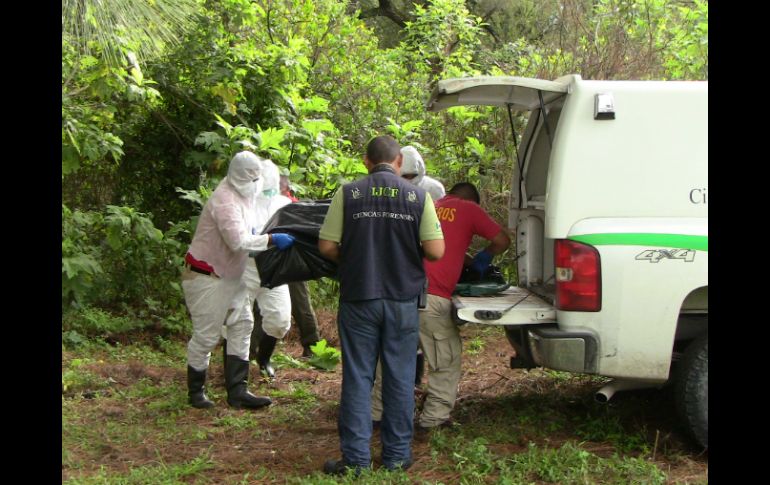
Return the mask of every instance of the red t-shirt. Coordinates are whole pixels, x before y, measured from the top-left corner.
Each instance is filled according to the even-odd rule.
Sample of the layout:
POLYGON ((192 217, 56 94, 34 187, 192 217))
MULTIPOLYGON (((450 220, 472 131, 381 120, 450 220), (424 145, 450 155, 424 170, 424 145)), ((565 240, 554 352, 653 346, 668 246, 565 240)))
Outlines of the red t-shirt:
POLYGON ((465 255, 474 235, 478 235, 488 240, 492 240, 500 232, 501 228, 479 205, 471 201, 461 199, 453 195, 447 195, 436 202, 435 207, 444 234, 445 248, 444 256, 440 260, 433 262, 424 259, 424 266, 429 282, 428 293, 434 295, 450 299, 462 271, 465 255))

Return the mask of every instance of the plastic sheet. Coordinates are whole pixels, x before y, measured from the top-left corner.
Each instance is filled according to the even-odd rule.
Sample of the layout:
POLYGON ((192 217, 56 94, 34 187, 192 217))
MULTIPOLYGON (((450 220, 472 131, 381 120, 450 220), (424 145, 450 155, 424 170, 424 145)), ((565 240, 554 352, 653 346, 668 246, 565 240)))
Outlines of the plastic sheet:
POLYGON ((316 201, 291 203, 278 210, 267 222, 262 234, 281 232, 290 234, 296 238, 294 244, 284 252, 273 247, 259 254, 255 260, 260 275, 262 287, 273 288, 293 281, 304 281, 326 277, 337 278, 337 264, 321 256, 318 247, 319 232, 330 205, 330 200, 320 200, 316 201))

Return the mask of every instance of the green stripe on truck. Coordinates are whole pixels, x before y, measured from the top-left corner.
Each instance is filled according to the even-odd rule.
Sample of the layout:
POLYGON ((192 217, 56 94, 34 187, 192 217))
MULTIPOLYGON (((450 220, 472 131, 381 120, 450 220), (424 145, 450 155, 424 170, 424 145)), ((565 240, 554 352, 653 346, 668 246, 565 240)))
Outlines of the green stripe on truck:
POLYGON ((697 250, 708 251, 708 236, 702 236, 671 234, 631 233, 608 233, 606 234, 589 234, 573 236, 568 236, 569 239, 591 245, 626 245, 643 246, 666 247, 697 250))

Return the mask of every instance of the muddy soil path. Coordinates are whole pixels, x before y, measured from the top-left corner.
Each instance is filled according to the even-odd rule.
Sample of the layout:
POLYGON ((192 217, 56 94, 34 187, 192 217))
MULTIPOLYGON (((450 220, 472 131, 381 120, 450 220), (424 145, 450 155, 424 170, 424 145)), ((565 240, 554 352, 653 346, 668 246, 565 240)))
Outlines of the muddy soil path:
MULTIPOLYGON (((184 391, 185 368, 150 364, 137 360, 90 364, 90 370, 110 382, 113 387, 96 398, 64 403, 79 408, 67 422, 82 435, 82 443, 68 435, 63 442, 67 459, 63 458, 62 479, 88 476, 104 469, 114 473, 129 473, 132 469, 161 462, 167 464, 187 462, 205 453, 215 465, 202 473, 208 483, 242 483, 247 472, 258 467, 263 471, 246 483, 285 483, 289 477, 301 477, 318 472, 326 459, 339 457, 337 416, 342 366, 331 372, 283 367, 271 383, 259 379, 256 368, 251 371, 252 391, 273 396, 274 406, 255 412, 230 410, 224 403, 224 382, 218 348, 210 369, 209 388, 218 405, 210 410, 196 410, 185 406, 183 392, 173 392, 161 400, 129 391, 140 382, 152 389, 172 388, 184 391)), ((643 456, 664 471, 668 483, 708 483, 708 456, 686 437, 673 416, 673 406, 666 391, 653 390, 619 393, 607 406, 593 402, 593 394, 602 384, 596 377, 536 370, 509 369, 508 362, 513 353, 501 330, 470 326, 463 327, 463 375, 449 436, 461 434, 469 440, 484 436, 490 450, 502 456, 525 452, 530 443, 557 448, 565 442, 580 442, 584 449, 600 456, 643 456)), ((407 474, 417 482, 459 483, 460 472, 452 467, 438 466, 430 439, 413 442, 414 465, 407 474)), ((334 313, 319 311, 319 334, 335 347, 339 348, 334 313)), ((297 358, 302 350, 294 327, 277 351, 297 358)), ((376 466, 379 452, 377 431, 371 443, 376 466)))

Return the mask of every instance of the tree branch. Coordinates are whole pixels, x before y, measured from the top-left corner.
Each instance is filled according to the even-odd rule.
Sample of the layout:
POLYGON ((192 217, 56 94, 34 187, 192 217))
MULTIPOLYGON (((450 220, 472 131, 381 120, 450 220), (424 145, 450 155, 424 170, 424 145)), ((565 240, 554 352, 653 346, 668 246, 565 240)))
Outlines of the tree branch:
POLYGON ((266 16, 267 32, 269 37, 272 44, 275 44, 275 42, 272 35, 271 28, 270 14, 271 8, 271 3, 272 2, 268 1, 266 16))
POLYGON ((177 140, 179 144, 183 147, 190 146, 182 140, 182 136, 188 139, 189 143, 193 145, 194 140, 182 130, 181 130, 176 127, 159 111, 153 110, 152 113, 155 117, 159 118, 170 130, 177 140))
POLYGON ((491 17, 499 8, 498 6, 494 6, 489 12, 482 16, 481 23, 483 24, 482 27, 485 30, 493 37, 496 43, 500 43, 500 39, 490 24, 487 24, 487 22, 491 17))
POLYGON ((370 9, 366 11, 362 11, 358 17, 362 19, 382 16, 390 19, 400 27, 402 28, 406 27, 406 21, 408 16, 395 8, 390 0, 379 0, 377 8, 370 9))

